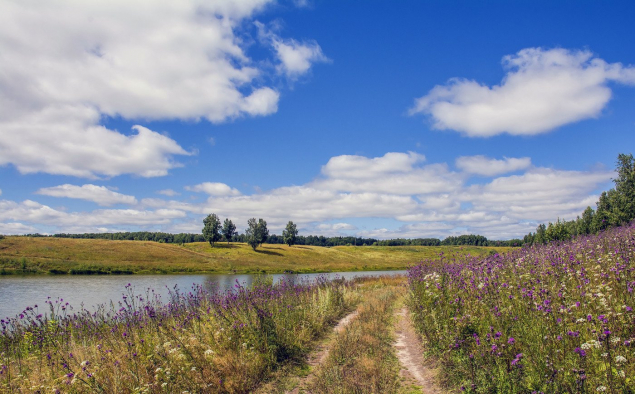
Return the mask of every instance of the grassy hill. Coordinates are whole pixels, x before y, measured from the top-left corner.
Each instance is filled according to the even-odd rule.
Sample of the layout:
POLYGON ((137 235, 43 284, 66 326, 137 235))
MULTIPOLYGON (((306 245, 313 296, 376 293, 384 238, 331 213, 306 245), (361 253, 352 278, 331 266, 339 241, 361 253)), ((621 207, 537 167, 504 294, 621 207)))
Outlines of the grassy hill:
POLYGON ((253 273, 258 272, 277 273, 286 271, 303 272, 324 272, 366 270, 389 270, 404 269, 424 259, 433 258, 443 253, 447 256, 468 254, 481 255, 507 251, 512 248, 495 247, 443 246, 436 247, 416 246, 383 247, 379 246, 341 246, 329 248, 312 246, 263 245, 254 251, 247 245, 242 243, 218 244, 213 248, 207 243, 194 243, 181 245, 139 241, 123 241, 27 237, 6 237, 0 241, 0 274, 27 273, 90 274, 175 273, 253 273))

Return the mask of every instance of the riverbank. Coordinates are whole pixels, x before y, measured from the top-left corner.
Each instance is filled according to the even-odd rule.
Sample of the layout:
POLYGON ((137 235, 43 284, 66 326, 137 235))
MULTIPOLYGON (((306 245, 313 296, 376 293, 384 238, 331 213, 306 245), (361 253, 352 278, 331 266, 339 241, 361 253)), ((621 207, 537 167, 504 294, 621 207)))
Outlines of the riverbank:
POLYGON ((27 237, 7 237, 0 241, 0 275, 21 274, 150 274, 233 273, 282 273, 286 272, 305 273, 355 271, 400 270, 405 269, 423 260, 434 259, 442 253, 446 256, 485 256, 497 253, 504 253, 514 248, 498 247, 450 246, 366 246, 360 247, 350 246, 324 247, 297 245, 292 247, 276 244, 264 244, 255 251, 245 243, 218 243, 212 248, 208 243, 170 244, 142 241, 124 241, 27 237))

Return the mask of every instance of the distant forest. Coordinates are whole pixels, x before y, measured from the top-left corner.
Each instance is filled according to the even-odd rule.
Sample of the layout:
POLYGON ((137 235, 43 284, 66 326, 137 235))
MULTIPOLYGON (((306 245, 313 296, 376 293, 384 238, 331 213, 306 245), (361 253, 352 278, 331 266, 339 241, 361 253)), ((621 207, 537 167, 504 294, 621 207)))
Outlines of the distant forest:
MULTIPOLYGON (((522 246, 523 240, 515 239, 503 241, 488 240, 485 236, 471 235, 451 236, 442 240, 435 238, 398 239, 380 240, 372 238, 352 237, 331 237, 308 235, 310 236, 297 236, 296 245, 306 245, 327 247, 352 245, 353 246, 425 246, 458 245, 483 246, 522 246)), ((96 233, 72 234, 61 233, 52 235, 30 234, 25 236, 38 237, 50 237, 84 239, 132 240, 139 241, 151 241, 163 243, 172 243, 181 244, 195 242, 207 242, 202 234, 181 233, 177 234, 158 232, 151 232, 143 231, 138 232, 96 233)), ((283 236, 274 234, 267 238, 266 244, 284 244, 283 236)), ((231 242, 245 242, 245 234, 239 234, 232 237, 231 242)))

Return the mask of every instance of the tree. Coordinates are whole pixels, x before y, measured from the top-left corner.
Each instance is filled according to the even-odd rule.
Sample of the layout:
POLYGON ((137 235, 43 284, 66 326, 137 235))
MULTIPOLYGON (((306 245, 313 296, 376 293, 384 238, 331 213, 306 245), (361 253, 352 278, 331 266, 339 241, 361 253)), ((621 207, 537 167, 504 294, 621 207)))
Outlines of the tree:
POLYGON ((269 235, 269 232, 267 228, 267 224, 265 220, 259 218, 257 227, 258 231, 259 243, 261 245, 266 242, 269 235))
POLYGON ((216 214, 210 214, 203 220, 204 224, 202 231, 204 238, 209 242, 212 247, 214 246, 214 242, 220 240, 221 236, 219 232, 221 224, 220 220, 216 214))
POLYGON ((284 241, 287 245, 291 247, 292 246, 296 243, 296 239, 298 234, 297 226, 291 221, 289 221, 284 231, 283 232, 283 237, 284 241))
POLYGON ((226 238, 228 245, 230 241, 232 237, 232 236, 236 234, 236 227, 230 219, 225 219, 224 223, 223 224, 222 232, 223 236, 226 238))
POLYGON ((556 223, 551 223, 550 221, 545 231, 545 238, 547 242, 556 241, 564 241, 570 239, 571 235, 566 221, 561 221, 559 217, 556 223))
POLYGON ((259 218, 257 222, 255 218, 248 219, 248 226, 245 232, 246 242, 255 250, 260 245, 266 241, 269 234, 267 227, 266 221, 259 218))
POLYGON ((607 192, 602 192, 599 199, 597 203, 597 207, 596 212, 593 218, 593 225, 594 232, 598 232, 605 229, 614 224, 614 214, 615 190, 611 189, 607 192))
POLYGON ((589 205, 583 213, 582 216, 578 222, 578 234, 582 234, 584 235, 592 233, 593 229, 592 228, 595 212, 589 205))
POLYGON ((619 154, 618 157, 616 170, 618 177, 614 179, 616 195, 614 200, 615 220, 618 226, 635 218, 635 160, 632 154, 619 154))
POLYGON ((539 225, 536 230, 536 232, 534 236, 534 243, 537 244, 543 244, 547 242, 546 235, 546 225, 544 224, 539 224, 539 225))

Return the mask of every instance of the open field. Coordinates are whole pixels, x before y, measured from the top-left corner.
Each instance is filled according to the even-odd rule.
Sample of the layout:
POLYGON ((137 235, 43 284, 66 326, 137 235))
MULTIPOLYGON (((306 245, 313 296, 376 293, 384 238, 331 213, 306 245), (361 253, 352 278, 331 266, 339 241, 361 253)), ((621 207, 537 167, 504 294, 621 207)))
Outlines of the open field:
POLYGON ((426 246, 400 246, 396 247, 366 246, 362 247, 340 246, 330 248, 311 246, 264 245, 253 251, 248 245, 240 243, 217 243, 213 249, 208 243, 194 243, 182 245, 140 241, 122 241, 28 237, 7 237, 0 241, 0 274, 27 273, 123 274, 128 273, 255 273, 259 272, 278 273, 287 271, 300 272, 328 272, 366 270, 390 270, 405 269, 423 260, 437 258, 441 252, 446 256, 472 255, 481 256, 507 252, 513 248, 495 247, 449 246, 430 247, 426 246))

